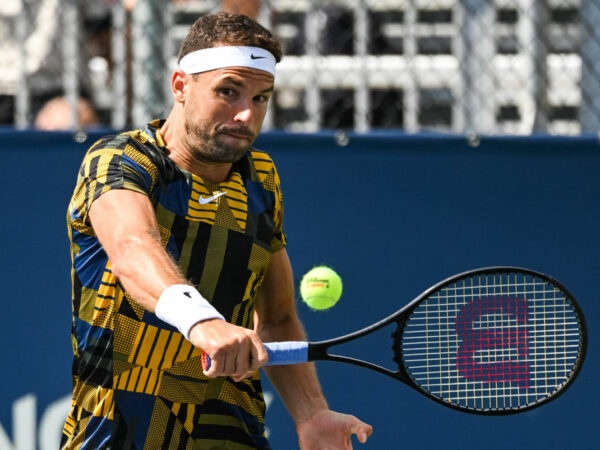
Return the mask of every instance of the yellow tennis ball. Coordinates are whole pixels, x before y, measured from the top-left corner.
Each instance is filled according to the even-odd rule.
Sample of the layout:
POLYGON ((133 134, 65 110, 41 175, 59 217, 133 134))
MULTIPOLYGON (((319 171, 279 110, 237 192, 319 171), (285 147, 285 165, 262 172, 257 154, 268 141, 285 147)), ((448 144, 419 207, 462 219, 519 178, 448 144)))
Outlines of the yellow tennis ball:
POLYGON ((315 310, 325 310, 330 308, 336 304, 342 295, 342 281, 339 275, 333 270, 326 266, 317 266, 305 274, 302 279, 300 285, 300 293, 303 300, 309 307, 315 310))

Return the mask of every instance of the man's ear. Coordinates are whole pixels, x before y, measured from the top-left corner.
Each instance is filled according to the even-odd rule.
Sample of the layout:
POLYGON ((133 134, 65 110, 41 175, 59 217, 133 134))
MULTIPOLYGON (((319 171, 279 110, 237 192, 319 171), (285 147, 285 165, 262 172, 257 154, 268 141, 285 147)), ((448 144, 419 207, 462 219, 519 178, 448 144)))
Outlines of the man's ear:
POLYGON ((175 101, 180 103, 184 101, 185 98, 184 93, 184 89, 186 82, 186 78, 188 75, 180 69, 178 69, 173 72, 171 80, 171 88, 173 95, 175 101))

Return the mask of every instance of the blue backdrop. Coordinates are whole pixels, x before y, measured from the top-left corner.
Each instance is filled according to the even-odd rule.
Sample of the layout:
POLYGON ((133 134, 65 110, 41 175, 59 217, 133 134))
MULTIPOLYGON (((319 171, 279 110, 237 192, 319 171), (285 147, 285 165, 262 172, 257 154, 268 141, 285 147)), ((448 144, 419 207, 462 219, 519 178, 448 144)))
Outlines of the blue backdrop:
MULTIPOLYGON (((333 409, 355 414, 374 426, 375 433, 367 445, 354 447, 383 450, 412 449, 582 449, 598 447, 599 393, 595 379, 600 367, 596 351, 600 308, 595 293, 600 291, 600 235, 600 146, 596 137, 483 138, 473 141, 460 136, 383 134, 350 136, 347 145, 339 145, 334 134, 296 135, 271 133, 261 136, 256 146, 272 153, 281 174, 286 207, 286 227, 296 280, 314 265, 325 263, 335 268, 344 279, 344 294, 337 306, 327 312, 312 312, 299 301, 297 305, 310 337, 318 341, 359 329, 392 313, 434 283, 453 274, 481 266, 498 265, 525 266, 551 274, 567 285, 582 304, 590 332, 590 346, 583 372, 571 389, 556 401, 530 412, 508 417, 481 417, 446 409, 388 377, 357 367, 328 362, 317 363, 324 390, 333 409)), ((3 287, 0 320, 2 379, 0 386, 0 450, 54 449, 70 398, 70 297, 68 244, 65 226, 66 208, 81 158, 94 136, 78 144, 69 133, 29 133, 0 130, 1 233, 5 250, 0 269, 3 287)), ((297 449, 293 424, 269 383, 265 383, 270 400, 267 417, 271 441, 277 450, 297 449)), ((379 349, 372 339, 347 349, 352 355, 368 356, 385 365, 391 365, 389 344, 379 349)))

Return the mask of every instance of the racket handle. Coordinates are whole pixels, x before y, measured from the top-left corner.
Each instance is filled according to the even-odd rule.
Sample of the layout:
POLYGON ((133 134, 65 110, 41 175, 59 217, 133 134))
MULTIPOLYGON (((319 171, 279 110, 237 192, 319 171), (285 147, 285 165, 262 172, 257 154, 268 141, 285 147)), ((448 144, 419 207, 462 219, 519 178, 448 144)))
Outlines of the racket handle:
MULTIPOLYGON (((302 341, 287 341, 283 342, 276 342, 264 343, 269 359, 265 365, 269 366, 274 365, 281 365, 296 364, 308 361, 308 342, 302 341)), ((202 352, 202 366, 205 371, 209 369, 211 364, 211 358, 204 352, 202 352)))

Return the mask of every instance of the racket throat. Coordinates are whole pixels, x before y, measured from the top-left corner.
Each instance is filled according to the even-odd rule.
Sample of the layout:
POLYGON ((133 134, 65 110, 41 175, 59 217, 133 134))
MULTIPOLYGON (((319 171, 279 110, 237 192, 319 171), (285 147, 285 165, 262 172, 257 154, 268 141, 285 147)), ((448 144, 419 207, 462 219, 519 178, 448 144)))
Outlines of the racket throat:
POLYGON ((331 358, 328 352, 326 347, 321 347, 323 346, 312 344, 314 343, 308 343, 308 361, 322 360, 326 360, 331 358))

